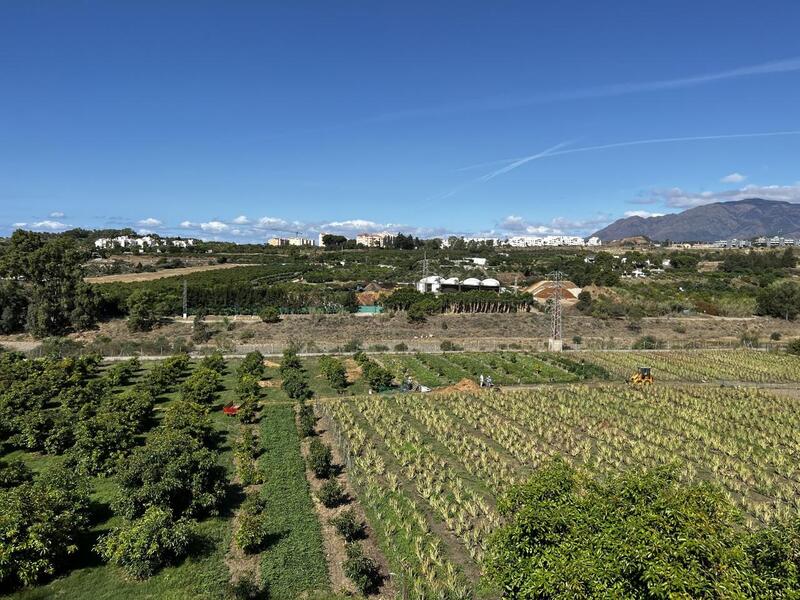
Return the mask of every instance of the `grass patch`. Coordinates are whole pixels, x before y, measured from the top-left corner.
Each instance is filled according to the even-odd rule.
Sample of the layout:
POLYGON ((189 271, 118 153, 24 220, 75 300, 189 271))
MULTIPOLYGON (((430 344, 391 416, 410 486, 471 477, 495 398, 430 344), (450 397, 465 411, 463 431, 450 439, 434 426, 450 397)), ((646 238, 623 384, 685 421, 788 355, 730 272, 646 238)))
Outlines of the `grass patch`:
POLYGON ((266 483, 262 489, 262 494, 268 503, 265 513, 270 537, 262 554, 262 578, 268 589, 269 598, 280 599, 293 599, 304 592, 329 588, 329 584, 320 528, 309 493, 309 489, 305 474, 305 465, 300 450, 300 439, 295 423, 295 412, 291 405, 266 405, 262 411, 262 442, 265 451, 260 460, 262 469, 266 476, 266 483))

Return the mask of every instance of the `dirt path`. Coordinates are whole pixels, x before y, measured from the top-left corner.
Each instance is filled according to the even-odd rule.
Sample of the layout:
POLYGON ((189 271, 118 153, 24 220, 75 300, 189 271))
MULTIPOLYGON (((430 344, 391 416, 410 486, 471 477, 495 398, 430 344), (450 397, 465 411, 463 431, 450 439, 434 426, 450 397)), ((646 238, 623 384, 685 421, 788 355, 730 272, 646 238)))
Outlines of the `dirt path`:
MULTIPOLYGON (((393 598, 397 595, 390 577, 388 562, 382 554, 375 541, 375 535, 366 518, 365 512, 356 497, 343 466, 343 459, 330 432, 323 426, 322 421, 318 421, 315 430, 320 439, 331 448, 334 465, 342 467, 335 478, 346 492, 351 501, 338 507, 326 508, 315 495, 324 482, 316 478, 310 468, 306 467, 306 477, 313 494, 313 501, 321 527, 326 558, 332 590, 336 592, 356 593, 355 586, 343 572, 343 563, 346 558, 345 542, 330 523, 331 519, 346 510, 353 509, 358 517, 366 526, 366 537, 360 541, 365 555, 373 559, 379 566, 383 584, 378 594, 370 597, 385 599, 393 598)), ((309 447, 312 437, 302 440, 301 449, 304 458, 308 456, 309 447)))
POLYGON ((128 283, 149 281, 171 277, 178 277, 200 272, 234 268, 251 265, 224 263, 223 264, 203 265, 170 269, 166 269, 154 272, 130 273, 87 277, 84 280, 88 283, 94 284, 113 283, 128 283))

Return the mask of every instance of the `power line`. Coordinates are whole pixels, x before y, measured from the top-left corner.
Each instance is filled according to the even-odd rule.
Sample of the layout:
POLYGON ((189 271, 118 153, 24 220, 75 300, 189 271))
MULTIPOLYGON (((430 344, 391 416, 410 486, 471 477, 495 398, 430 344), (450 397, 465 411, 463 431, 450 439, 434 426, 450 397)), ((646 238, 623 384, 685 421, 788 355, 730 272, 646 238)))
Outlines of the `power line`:
POLYGON ((562 293, 562 282, 565 275, 563 272, 557 270, 547 275, 548 279, 553 283, 552 287, 553 293, 551 297, 551 335, 548 346, 550 351, 559 352, 563 349, 562 322, 562 309, 561 305, 562 293))

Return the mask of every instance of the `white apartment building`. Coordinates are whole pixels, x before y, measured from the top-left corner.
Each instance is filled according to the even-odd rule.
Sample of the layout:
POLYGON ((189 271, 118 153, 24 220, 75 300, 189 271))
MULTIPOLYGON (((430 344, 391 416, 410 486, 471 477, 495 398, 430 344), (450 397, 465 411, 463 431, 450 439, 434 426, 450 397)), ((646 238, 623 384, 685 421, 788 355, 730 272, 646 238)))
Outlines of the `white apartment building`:
POLYGON ((378 233, 362 233, 356 235, 356 243, 367 247, 387 247, 392 245, 396 238, 396 234, 388 232, 382 232, 378 233))

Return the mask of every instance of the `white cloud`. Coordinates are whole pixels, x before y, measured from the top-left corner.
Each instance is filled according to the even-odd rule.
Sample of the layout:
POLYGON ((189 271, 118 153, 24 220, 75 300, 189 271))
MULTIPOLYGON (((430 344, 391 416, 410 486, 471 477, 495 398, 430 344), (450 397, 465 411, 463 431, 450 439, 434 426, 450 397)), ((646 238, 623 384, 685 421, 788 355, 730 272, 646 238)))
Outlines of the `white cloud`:
POLYGON ((800 182, 790 185, 770 185, 766 186, 750 185, 737 189, 714 192, 709 191, 697 192, 686 191, 677 187, 665 190, 656 190, 651 193, 651 197, 655 203, 661 203, 666 206, 674 208, 688 208, 716 202, 723 202, 757 198, 772 200, 800 203, 800 182))
POLYGON ((17 228, 22 228, 27 226, 27 223, 25 222, 18 222, 12 224, 12 227, 17 228))
POLYGON ((557 217, 546 223, 542 222, 530 222, 522 217, 515 215, 510 215, 501 220, 497 227, 502 230, 519 234, 538 235, 559 235, 569 233, 581 233, 590 232, 609 223, 613 220, 611 215, 599 214, 594 217, 580 220, 563 217, 557 217))
POLYGON ((283 219, 271 217, 261 217, 257 222, 256 227, 261 228, 267 229, 272 228, 281 228, 285 227, 289 225, 289 223, 283 219))
POLYGON ((149 217, 138 221, 137 224, 141 226, 153 227, 157 227, 162 225, 162 221, 152 217, 149 217))
POLYGON ((626 211, 624 214, 625 217, 631 217, 635 216, 645 218, 663 216, 664 213, 653 212, 642 210, 633 210, 631 211, 626 211))
POLYGON ((180 223, 180 227, 186 229, 196 228, 198 226, 195 224, 188 220, 185 220, 180 223))
POLYGON ((239 225, 244 225, 250 223, 250 221, 248 217, 244 215, 240 215, 233 219, 233 223, 239 225))
POLYGON ((200 223, 200 228, 204 231, 209 231, 217 233, 225 231, 229 229, 229 225, 220 221, 215 220, 203 223, 200 223))
POLYGON ((43 220, 32 224, 32 229, 45 229, 55 231, 67 229, 69 226, 63 223, 57 221, 47 220, 43 220))
POLYGON ((720 182, 725 183, 740 183, 744 181, 747 177, 739 172, 734 172, 727 175, 720 179, 720 182))
POLYGON ((60 211, 54 211, 49 214, 49 217, 54 218, 63 218, 65 215, 65 213, 60 211))
POLYGON ((393 226, 390 224, 381 224, 370 220, 360 219, 349 219, 351 220, 336 221, 325 223, 320 226, 323 229, 330 229, 342 231, 358 231, 369 232, 383 230, 393 226))

